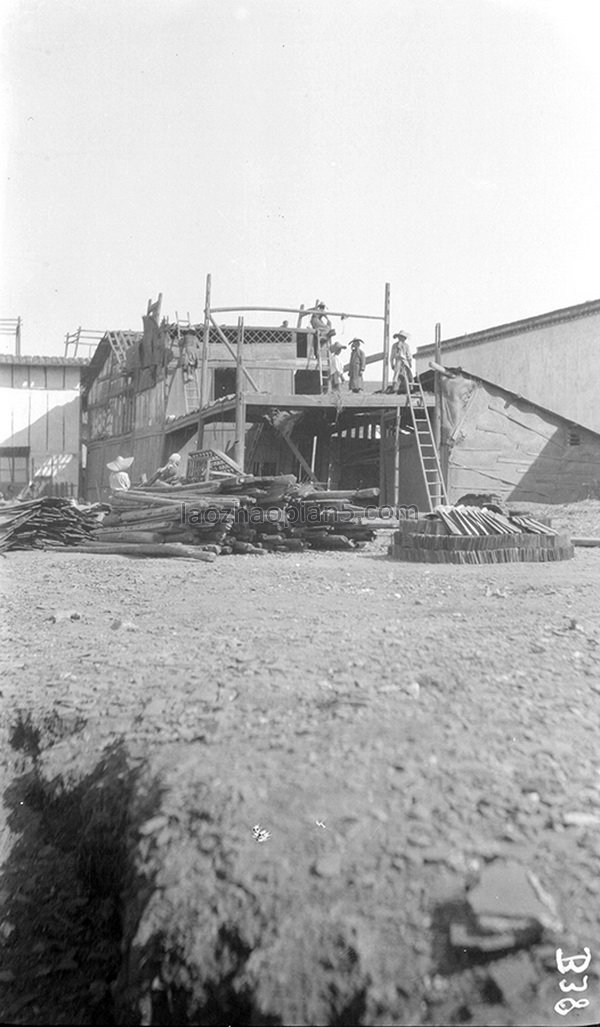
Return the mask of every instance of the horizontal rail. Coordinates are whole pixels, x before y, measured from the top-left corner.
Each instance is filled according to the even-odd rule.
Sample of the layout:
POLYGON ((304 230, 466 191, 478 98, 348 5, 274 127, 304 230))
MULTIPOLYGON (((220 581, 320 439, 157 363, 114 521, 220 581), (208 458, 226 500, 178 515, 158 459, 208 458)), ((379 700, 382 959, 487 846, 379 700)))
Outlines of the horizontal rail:
MULTIPOLYGON (((317 313, 323 313, 317 308, 287 308, 254 306, 242 306, 238 307, 210 307, 210 314, 246 311, 257 311, 287 313, 295 313, 304 316, 308 316, 317 313)), ((328 310, 324 313, 330 317, 352 318, 374 320, 381 321, 385 320, 383 316, 341 312, 333 312, 328 310)))

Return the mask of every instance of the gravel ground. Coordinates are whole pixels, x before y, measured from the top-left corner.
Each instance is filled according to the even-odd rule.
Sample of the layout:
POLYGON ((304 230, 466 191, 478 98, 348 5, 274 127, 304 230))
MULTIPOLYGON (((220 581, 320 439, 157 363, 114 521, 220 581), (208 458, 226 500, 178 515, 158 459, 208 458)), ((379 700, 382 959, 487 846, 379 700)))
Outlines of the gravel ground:
MULTIPOLYGON (((12 553, 2 563, 2 672, 3 798, 0 839, 4 912, 0 925, 0 1020, 18 1023, 214 1023, 580 1024, 600 1022, 600 760, 597 741, 600 716, 600 549, 579 549, 568 563, 449 567, 391 562, 385 533, 364 552, 222 557, 212 564, 46 552, 12 553), (451 947, 447 936, 453 910, 486 867, 508 859, 532 869, 558 909, 560 928, 515 951, 488 955, 451 947), (559 1017, 552 1008, 562 995, 554 952, 559 945, 567 954, 591 950, 587 1007, 559 1017), (235 926, 237 945, 193 948, 197 919, 182 927, 183 909, 235 926), (164 983, 149 982, 145 947, 155 935, 170 941, 171 992, 163 953, 152 966, 164 983), (196 819, 215 828, 204 863, 194 864, 196 819), (144 861, 154 861, 152 884, 142 886, 144 861), (252 835, 256 824, 270 833, 262 845, 252 835), (232 903, 233 886, 251 898, 232 903)), ((600 503, 589 502, 550 510, 554 527, 580 535, 600 534, 600 503)))

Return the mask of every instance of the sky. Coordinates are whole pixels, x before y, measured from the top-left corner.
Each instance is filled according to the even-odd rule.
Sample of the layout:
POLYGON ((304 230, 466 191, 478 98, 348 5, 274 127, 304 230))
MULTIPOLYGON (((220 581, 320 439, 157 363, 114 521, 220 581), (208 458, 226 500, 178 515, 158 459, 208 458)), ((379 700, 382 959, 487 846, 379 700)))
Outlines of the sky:
MULTIPOLYGON (((600 3, 589 0, 3 0, 2 25, 0 318, 23 318, 22 349, 25 353, 62 354, 65 334, 76 329, 140 329, 148 299, 163 293, 163 313, 202 321, 206 274, 211 273, 214 306, 298 306, 322 299, 331 310, 383 314, 384 283, 391 285, 392 330, 406 329, 413 348, 432 341, 437 321, 445 338, 600 297, 600 64, 598 58, 600 3)), ((381 349, 382 325, 350 320, 337 325, 342 343, 359 333, 371 353, 381 349)), ((246 323, 278 323, 281 318, 246 314, 246 323)), ((7 351, 12 340, 0 337, 0 349, 7 351)))

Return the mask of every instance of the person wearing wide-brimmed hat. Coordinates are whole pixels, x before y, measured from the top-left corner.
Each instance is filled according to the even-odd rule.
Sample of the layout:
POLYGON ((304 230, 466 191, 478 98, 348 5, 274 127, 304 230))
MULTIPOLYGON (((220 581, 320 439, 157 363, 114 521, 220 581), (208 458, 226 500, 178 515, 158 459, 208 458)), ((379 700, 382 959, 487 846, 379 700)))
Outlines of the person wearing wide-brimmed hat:
POLYGON ((355 338, 350 342, 351 351, 349 363, 349 388, 351 392, 358 393, 363 391, 364 385, 363 375, 366 367, 366 356, 363 348, 363 340, 359 338, 355 338))
POLYGON ((126 458, 119 455, 115 460, 110 462, 106 465, 111 473, 109 477, 109 488, 113 491, 129 490, 131 487, 131 482, 129 476, 126 472, 132 464, 134 459, 133 457, 126 458))
POLYGON ((401 330, 393 336, 395 341, 392 347, 390 356, 393 373, 393 385, 395 391, 400 392, 402 383, 404 381, 407 389, 409 383, 413 383, 414 379, 412 368, 412 354, 407 341, 408 335, 405 331, 401 330))
POLYGON ((326 304, 317 300, 310 322, 315 334, 313 344, 314 356, 318 357, 319 347, 330 346, 336 331, 332 326, 331 320, 326 313, 326 304))

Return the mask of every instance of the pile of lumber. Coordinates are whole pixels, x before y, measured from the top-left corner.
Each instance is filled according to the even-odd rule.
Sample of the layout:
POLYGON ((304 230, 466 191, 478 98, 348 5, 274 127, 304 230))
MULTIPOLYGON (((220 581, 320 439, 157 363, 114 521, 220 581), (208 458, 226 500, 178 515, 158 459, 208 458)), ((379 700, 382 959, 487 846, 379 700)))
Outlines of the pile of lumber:
MULTIPOLYGON (((299 484, 293 475, 258 477, 238 474, 213 476, 210 480, 172 486, 158 485, 113 494, 111 501, 111 511, 96 534, 96 541, 117 551, 124 545, 163 546, 167 543, 180 543, 220 555, 296 551, 311 549, 357 549, 375 537, 375 532, 364 523, 364 504, 378 497, 378 490, 330 492, 299 484)), ((156 555, 166 555, 165 551, 157 548, 156 555)))
POLYGON ((297 484, 293 475, 273 479, 246 480, 243 491, 255 500, 255 507, 244 506, 235 519, 230 543, 234 552, 250 552, 254 549, 278 552, 312 549, 353 549, 360 548, 375 537, 375 532, 364 525, 364 505, 358 505, 378 496, 378 490, 328 492, 311 486, 297 484))
POLYGON ((64 498, 42 497, 31 501, 8 503, 0 506, 0 552, 11 550, 26 549, 62 548, 79 545, 94 537, 95 532, 108 508, 100 504, 86 505, 77 504, 74 500, 64 498))
POLYGON ((438 506, 432 514, 417 520, 402 522, 399 531, 395 532, 388 554, 394 559, 411 562, 479 564, 513 562, 542 562, 569 559, 574 556, 574 548, 569 538, 554 531, 551 527, 525 515, 510 514, 506 516, 483 507, 457 506, 438 506))
POLYGON ((171 486, 160 483, 113 493, 109 503, 81 506, 71 500, 43 498, 29 502, 19 502, 0 507, 0 549, 60 547, 93 553, 135 556, 177 556, 211 561, 218 555, 335 549, 352 550, 362 547, 376 536, 365 515, 365 507, 378 498, 377 489, 333 491, 298 483, 293 475, 262 477, 214 472, 209 480, 171 486))

